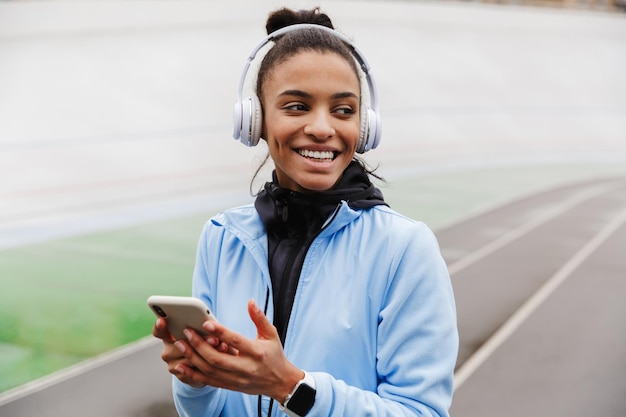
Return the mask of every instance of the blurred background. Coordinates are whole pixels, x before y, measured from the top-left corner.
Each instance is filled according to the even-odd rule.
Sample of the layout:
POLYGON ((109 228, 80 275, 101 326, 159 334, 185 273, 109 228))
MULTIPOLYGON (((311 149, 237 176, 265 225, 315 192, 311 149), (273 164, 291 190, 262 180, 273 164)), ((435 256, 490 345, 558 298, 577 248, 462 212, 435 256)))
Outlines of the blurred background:
POLYGON ((266 154, 263 145, 248 150, 232 138, 232 112, 237 83, 247 55, 264 35, 264 22, 268 12, 281 6, 305 8, 321 5, 342 32, 354 40, 371 64, 378 84, 383 122, 383 138, 380 148, 369 153, 367 159, 388 182, 380 185, 392 207, 437 228, 506 201, 562 183, 626 173, 626 18, 624 0, 588 1, 289 1, 217 0, 195 1, 0 1, 0 391, 4 391, 149 335, 154 318, 144 302, 151 293, 189 295, 196 241, 204 221, 221 209, 252 201, 252 195, 269 176, 269 166, 252 182, 252 174, 266 154))

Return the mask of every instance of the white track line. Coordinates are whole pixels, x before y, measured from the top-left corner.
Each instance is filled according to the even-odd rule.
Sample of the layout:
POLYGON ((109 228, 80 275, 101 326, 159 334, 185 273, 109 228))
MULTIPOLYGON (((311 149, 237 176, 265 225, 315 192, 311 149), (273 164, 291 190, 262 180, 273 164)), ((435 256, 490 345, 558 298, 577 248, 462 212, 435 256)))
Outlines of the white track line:
POLYGON ((467 359, 454 375, 455 382, 454 387, 455 391, 478 369, 499 346, 503 344, 554 291, 597 249, 620 227, 626 222, 626 210, 624 210, 590 240, 571 258, 520 307, 468 360, 467 359))
POLYGON ((543 224, 561 215, 568 210, 585 201, 595 197, 612 189, 612 183, 597 185, 566 200, 561 204, 555 206, 542 215, 531 220, 506 233, 477 250, 455 262, 448 266, 448 272, 452 275, 482 259, 488 255, 505 246, 516 239, 528 233, 543 224))

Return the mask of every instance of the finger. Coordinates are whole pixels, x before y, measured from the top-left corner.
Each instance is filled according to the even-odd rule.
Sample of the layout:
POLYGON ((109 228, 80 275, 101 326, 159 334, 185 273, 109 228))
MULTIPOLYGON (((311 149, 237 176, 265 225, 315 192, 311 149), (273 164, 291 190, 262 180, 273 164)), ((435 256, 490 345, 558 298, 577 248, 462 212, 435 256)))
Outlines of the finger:
MULTIPOLYGON (((229 374, 239 374, 246 365, 241 361, 239 349, 234 348, 230 343, 220 342, 218 346, 214 347, 205 342, 201 336, 192 329, 187 329, 185 332, 189 349, 185 350, 184 354, 189 362, 206 376, 211 378, 215 377, 218 373, 222 376, 229 374)), ((225 335, 235 341, 246 338, 238 334, 227 329, 218 329, 221 336, 225 335), (228 335, 233 334, 233 336, 228 335)), ((179 345, 182 349, 183 345, 179 345)), ((240 345, 245 345, 245 342, 240 345)), ((208 385, 215 385, 211 383, 208 385)))
POLYGON ((203 337, 205 341, 206 342, 212 346, 216 347, 219 351, 219 345, 220 347, 221 343, 218 338, 212 335, 207 335, 203 337))
POLYGON ((231 390, 238 390, 243 386, 240 378, 242 370, 237 367, 236 358, 231 355, 218 352, 215 348, 207 344, 197 333, 190 329, 185 336, 189 338, 189 343, 180 340, 175 343, 175 346, 184 351, 186 362, 180 363, 175 366, 172 373, 180 380, 189 385, 195 386, 210 385, 216 387, 225 388, 231 390))
POLYGON ((169 372, 183 382, 191 385, 195 383, 195 381, 188 378, 187 376, 194 368, 193 364, 187 359, 176 345, 172 343, 165 343, 161 356, 162 360, 166 362, 168 371, 169 372), (181 374, 180 369, 186 369, 187 371, 181 374))
POLYGON ((250 340, 224 326, 218 322, 209 320, 204 323, 203 328, 208 332, 219 340, 220 344, 217 346, 218 350, 224 350, 225 345, 228 347, 227 352, 231 354, 237 354, 238 351, 246 349, 249 345, 250 340))
POLYGON ((187 341, 179 340, 174 344, 193 366, 206 373, 212 372, 213 367, 213 363, 217 357, 216 355, 221 355, 218 349, 221 344, 219 341, 214 345, 206 342, 205 338, 201 336, 193 329, 185 329, 184 332, 187 341))
POLYGON ((215 348, 220 352, 225 353, 236 356, 239 354, 239 351, 223 342, 219 342, 221 343, 215 348))
POLYGON ((181 359, 185 358, 185 356, 182 352, 180 348, 174 344, 166 343, 161 353, 161 359, 165 362, 169 364, 171 362, 177 361, 181 359))
POLYGON ((168 329, 166 320, 162 318, 158 318, 155 323, 153 327, 152 332, 153 336, 162 340, 169 343, 173 343, 174 339, 170 333, 168 329))
MULTIPOLYGON (((225 343, 219 340, 216 336, 212 334, 204 335, 204 340, 209 344, 213 346, 216 350, 222 353, 227 353, 233 355, 237 355, 237 349, 232 348, 225 343)), ((214 331, 214 327, 208 326, 213 331, 214 331)))
MULTIPOLYGON (((219 340, 216 336, 212 334, 207 334, 209 335, 204 336, 205 341, 211 345, 215 347, 216 350, 223 353, 228 353, 232 355, 236 355, 238 351, 236 349, 232 348, 225 343, 219 340)), ((214 331, 214 327, 211 325, 205 327, 203 323, 204 330, 210 329, 210 331, 214 331)), ((207 321, 215 322, 214 318, 207 321)))
POLYGON ((248 311, 251 319, 255 325, 257 329, 257 339, 274 339, 279 337, 276 329, 274 325, 269 321, 265 315, 258 306, 253 298, 248 301, 248 311))
POLYGON ((170 371, 174 375, 182 382, 193 387, 199 388, 208 385, 202 381, 204 379, 202 374, 195 369, 182 363, 177 365, 170 371))

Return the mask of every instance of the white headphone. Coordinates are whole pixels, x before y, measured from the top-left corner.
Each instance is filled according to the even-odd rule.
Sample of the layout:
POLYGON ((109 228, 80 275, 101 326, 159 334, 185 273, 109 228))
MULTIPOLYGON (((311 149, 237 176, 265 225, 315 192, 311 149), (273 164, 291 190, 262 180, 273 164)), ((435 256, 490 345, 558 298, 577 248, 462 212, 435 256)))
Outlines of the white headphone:
POLYGON ((256 94, 246 98, 242 98, 245 81, 250 65, 261 48, 276 38, 289 32, 312 28, 322 30, 329 33, 343 41, 349 48, 364 74, 368 86, 370 106, 362 113, 361 130, 356 152, 363 153, 378 146, 381 136, 381 122, 378 110, 378 101, 376 89, 369 65, 363 55, 349 39, 337 31, 324 26, 313 24, 298 24, 285 27, 270 34, 253 50, 246 62, 239 85, 237 99, 235 104, 233 117, 234 125, 233 137, 240 140, 244 145, 252 147, 257 145, 261 137, 262 123, 262 109, 260 101, 256 94))

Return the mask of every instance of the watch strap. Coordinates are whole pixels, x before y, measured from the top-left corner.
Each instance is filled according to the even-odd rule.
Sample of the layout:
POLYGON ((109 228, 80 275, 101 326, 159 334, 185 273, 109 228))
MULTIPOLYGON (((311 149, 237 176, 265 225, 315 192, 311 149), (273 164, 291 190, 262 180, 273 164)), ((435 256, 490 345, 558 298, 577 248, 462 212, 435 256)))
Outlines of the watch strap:
POLYGON ((305 375, 295 386, 288 396, 283 404, 279 404, 279 408, 290 417, 304 417, 312 407, 315 400, 316 386, 314 377, 305 371, 303 371, 305 375))

